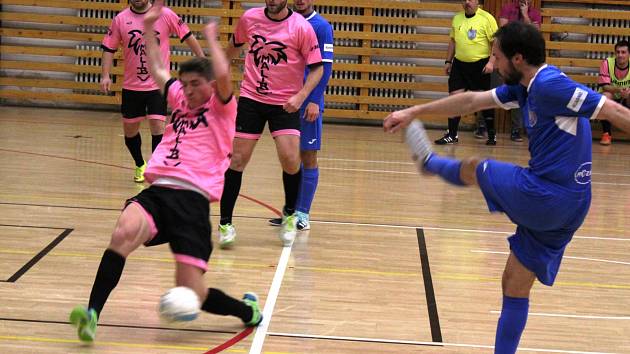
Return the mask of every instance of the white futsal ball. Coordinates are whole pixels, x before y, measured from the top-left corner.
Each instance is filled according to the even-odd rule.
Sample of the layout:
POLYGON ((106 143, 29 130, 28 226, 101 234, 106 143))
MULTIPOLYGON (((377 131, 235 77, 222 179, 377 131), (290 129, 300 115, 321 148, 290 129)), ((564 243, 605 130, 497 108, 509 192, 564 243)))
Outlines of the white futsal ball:
POLYGON ((169 290, 161 296, 159 306, 159 313, 162 318, 168 321, 191 321, 197 318, 200 311, 200 302, 198 296, 191 288, 181 286, 183 287, 176 287, 169 290))

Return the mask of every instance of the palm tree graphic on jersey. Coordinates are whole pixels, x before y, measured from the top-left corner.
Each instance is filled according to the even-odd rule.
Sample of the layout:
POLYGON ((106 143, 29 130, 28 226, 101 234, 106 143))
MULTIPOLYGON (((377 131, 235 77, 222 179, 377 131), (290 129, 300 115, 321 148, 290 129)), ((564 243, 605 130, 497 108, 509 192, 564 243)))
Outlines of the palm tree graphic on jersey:
POLYGON ((261 79, 258 82, 258 86, 256 89, 258 93, 266 95, 270 93, 268 82, 265 80, 269 77, 265 75, 265 71, 270 69, 269 64, 276 65, 282 61, 288 62, 287 56, 285 52, 287 46, 280 42, 276 41, 271 41, 267 42, 266 38, 260 35, 254 35, 253 37, 254 41, 250 47, 249 53, 253 54, 255 66, 260 68, 261 79))
MULTIPOLYGON (((148 68, 145 66, 146 62, 145 56, 146 58, 145 46, 144 42, 140 42, 143 37, 143 31, 136 29, 128 32, 130 36, 128 44, 128 48, 132 48, 134 52, 139 58, 140 64, 137 68, 137 78, 143 82, 149 79, 150 75, 149 76, 148 68)), ((160 43, 159 36, 159 32, 155 30, 155 34, 159 47, 160 43)))

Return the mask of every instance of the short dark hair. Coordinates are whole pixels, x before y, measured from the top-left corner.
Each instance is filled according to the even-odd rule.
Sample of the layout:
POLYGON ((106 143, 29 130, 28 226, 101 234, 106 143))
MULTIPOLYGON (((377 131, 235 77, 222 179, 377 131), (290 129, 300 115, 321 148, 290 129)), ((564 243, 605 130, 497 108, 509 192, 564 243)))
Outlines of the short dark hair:
POLYGON ((630 49, 630 42, 629 44, 628 40, 623 39, 616 43, 614 48, 615 50, 616 51, 618 47, 626 47, 630 49))
POLYGON ((180 64, 179 69, 179 74, 180 76, 184 73, 192 72, 197 73, 203 77, 210 81, 214 79, 214 75, 212 69, 212 65, 209 59, 199 57, 195 57, 180 64))
POLYGON ((545 45, 545 41, 538 29, 531 25, 518 21, 514 21, 507 24, 499 29, 495 34, 495 39, 499 41, 499 46, 501 50, 507 58, 511 58, 517 53, 521 54, 528 64, 536 66, 544 63, 546 58, 545 45))

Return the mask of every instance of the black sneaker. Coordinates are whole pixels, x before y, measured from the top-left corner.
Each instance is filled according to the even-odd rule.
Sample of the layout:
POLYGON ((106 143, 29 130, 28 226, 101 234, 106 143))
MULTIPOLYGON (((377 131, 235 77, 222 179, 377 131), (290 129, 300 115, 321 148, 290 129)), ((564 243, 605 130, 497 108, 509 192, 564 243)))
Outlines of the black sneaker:
POLYGON ((489 136, 486 142, 486 145, 493 146, 497 144, 496 137, 497 136, 489 136))
POLYGON ((281 226, 282 224, 282 218, 273 218, 268 220, 269 225, 274 226, 281 226))
POLYGON ((519 131, 517 130, 512 130, 510 138, 513 141, 517 142, 521 142, 524 140, 521 136, 519 131))
POLYGON ((435 144, 439 145, 454 144, 458 142, 458 138, 457 136, 453 137, 451 137, 449 133, 446 133, 442 138, 435 140, 435 144))

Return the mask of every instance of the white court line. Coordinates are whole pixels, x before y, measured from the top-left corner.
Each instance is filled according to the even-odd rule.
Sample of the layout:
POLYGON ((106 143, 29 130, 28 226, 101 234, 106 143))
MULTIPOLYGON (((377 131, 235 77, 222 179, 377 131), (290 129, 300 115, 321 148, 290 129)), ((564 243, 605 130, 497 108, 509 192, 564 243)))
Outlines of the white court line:
MULTIPOLYGON (((413 162, 391 161, 377 160, 349 159, 329 158, 317 157, 319 161, 336 161, 357 162, 361 163, 380 164, 387 164, 408 165, 414 165, 416 164, 413 162)), ((592 175, 612 176, 621 177, 630 177, 630 174, 618 173, 601 173, 593 172, 592 175)))
MULTIPOLYGON (((384 339, 355 337, 335 336, 314 335, 308 334, 298 334, 275 332, 269 332, 268 335, 277 336, 301 338, 321 339, 353 341, 360 342, 372 342, 398 344, 420 345, 427 346, 438 346, 456 347, 479 348, 492 349, 495 347, 488 345, 466 344, 457 343, 435 342, 412 341, 384 339)), ((613 354, 615 353, 601 352, 589 352, 585 351, 563 350, 536 348, 526 348, 518 347, 519 352, 528 351, 534 352, 557 353, 584 354, 613 354)))
MULTIPOLYGON (((562 314, 540 313, 531 312, 527 315, 532 316, 558 317, 572 318, 587 319, 593 319, 616 320, 630 320, 630 316, 607 316, 585 315, 580 315, 562 314)), ((502 311, 492 310, 489 312, 495 314, 500 314, 502 311)))
MULTIPOLYGON (((570 259, 583 260, 597 262, 610 263, 617 264, 630 265, 630 262, 618 261, 602 259, 592 258, 582 257, 570 256, 566 256, 566 255, 562 257, 565 259, 570 259)), ((471 250, 471 252, 476 253, 502 254, 509 254, 509 252, 501 251, 476 250, 471 250)))
MULTIPOLYGON (((322 221, 310 220, 311 223, 341 225, 360 226, 373 227, 390 228, 413 229, 421 228, 424 230, 451 231, 458 232, 481 233, 505 235, 511 235, 515 232, 509 232, 488 230, 470 229, 448 228, 433 227, 415 226, 380 224, 346 222, 328 221, 322 221)), ((603 240, 618 241, 630 241, 630 238, 617 238, 607 237, 585 236, 577 236, 577 235, 572 238, 583 239, 603 240)))
POLYGON ((249 353, 252 354, 257 354, 261 353, 275 305, 289 260, 289 257, 293 246, 289 247, 283 247, 276 270, 265 304, 263 311, 263 320, 257 328, 249 353))

